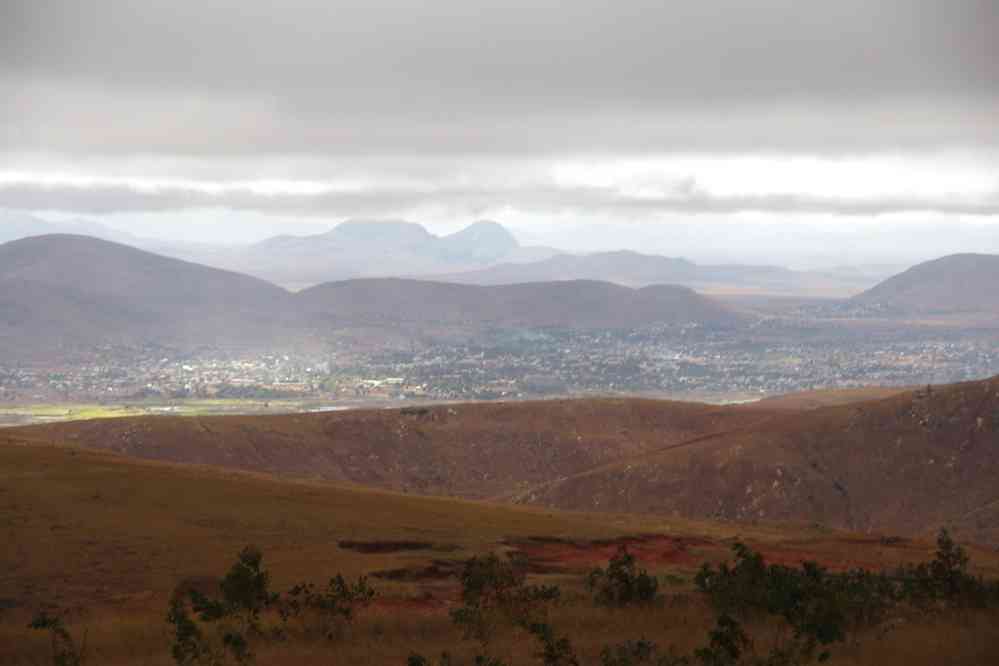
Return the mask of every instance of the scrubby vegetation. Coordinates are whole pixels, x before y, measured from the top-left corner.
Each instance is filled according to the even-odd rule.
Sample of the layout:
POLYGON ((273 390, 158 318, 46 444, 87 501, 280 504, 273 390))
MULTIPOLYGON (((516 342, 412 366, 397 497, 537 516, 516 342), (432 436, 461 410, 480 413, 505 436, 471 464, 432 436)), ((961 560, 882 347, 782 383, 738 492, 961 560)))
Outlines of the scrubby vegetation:
MULTIPOLYGON (((520 552, 474 556, 465 561, 457 575, 460 586, 459 602, 447 613, 458 639, 430 657, 416 649, 393 663, 410 666, 513 666, 524 662, 552 666, 799 666, 827 662, 862 636, 884 636, 905 613, 944 617, 955 612, 985 612, 993 621, 999 605, 999 584, 969 574, 969 555, 942 530, 933 560, 873 573, 862 569, 833 572, 811 561, 795 566, 771 563, 744 543, 733 543, 731 561, 703 564, 693 580, 693 588, 661 595, 657 578, 638 566, 635 557, 622 546, 610 559, 566 591, 559 586, 529 583, 531 562, 520 552), (709 613, 690 626, 697 632, 684 646, 669 640, 669 626, 640 635, 612 618, 624 612, 632 623, 644 615, 659 617, 665 610, 681 621, 686 612, 709 613), (594 651, 592 641, 571 618, 582 609, 602 614, 622 635, 594 651), (511 660, 510 643, 530 645, 511 660), (577 650, 579 640, 587 649, 577 650)), ((211 593, 186 588, 174 596, 165 615, 170 638, 169 657, 178 666, 246 665, 276 654, 300 644, 320 651, 351 642, 349 629, 359 612, 374 601, 377 593, 363 576, 351 581, 338 574, 322 585, 304 581, 283 592, 275 591, 261 551, 251 546, 244 548, 211 593)), ((87 660, 86 635, 78 642, 61 617, 40 613, 29 628, 49 633, 51 663, 55 666, 83 666, 87 660)))
MULTIPOLYGON (((931 562, 901 568, 892 574, 856 570, 835 574, 812 562, 803 562, 799 568, 765 563, 763 557, 740 542, 733 545, 735 564, 703 565, 694 582, 718 616, 704 643, 688 655, 678 654, 673 645, 664 653, 656 643, 644 638, 607 646, 600 653, 601 666, 801 666, 830 659, 832 645, 846 641, 848 635, 883 624, 889 611, 908 604, 926 610, 929 602, 944 610, 959 606, 999 606, 999 583, 990 583, 967 574, 968 555, 942 529, 935 558, 931 562), (745 627, 750 623, 770 629, 770 639, 754 640, 745 627)), ((540 644, 535 656, 545 666, 581 666, 570 639, 544 620, 544 603, 559 601, 559 588, 526 586, 514 560, 503 562, 494 555, 469 560, 462 576, 464 607, 452 612, 453 622, 466 628, 465 637, 479 639, 486 648, 490 634, 483 629, 500 618, 530 634, 540 644), (484 620, 490 609, 503 610, 489 625, 484 620)), ((606 607, 649 604, 657 600, 658 580, 638 568, 633 557, 622 547, 605 568, 594 569, 586 580, 595 604, 606 607)), ((475 657, 475 664, 500 664, 495 658, 481 653, 475 657)), ((416 653, 410 657, 410 666, 431 663, 416 653)), ((440 663, 452 663, 449 653, 445 652, 440 663)))
POLYGON ((461 597, 463 605, 450 612, 455 624, 462 627, 465 637, 478 640, 484 644, 488 643, 498 623, 504 622, 527 628, 542 622, 547 616, 547 605, 559 601, 560 589, 552 586, 526 585, 526 563, 522 558, 512 555, 503 560, 493 553, 483 557, 472 557, 465 565, 459 577, 462 588, 461 597))
POLYGON ((29 625, 30 629, 47 632, 49 636, 51 649, 51 658, 53 666, 81 666, 85 665, 87 654, 85 630, 79 643, 68 630, 62 618, 51 616, 43 611, 35 616, 29 625))
POLYGON ((237 560, 219 584, 219 596, 210 597, 195 590, 189 591, 189 602, 179 597, 172 600, 166 619, 173 628, 172 658, 180 666, 217 666, 232 661, 238 664, 248 664, 254 661, 253 642, 272 640, 287 640, 292 633, 290 622, 299 621, 301 637, 321 636, 331 640, 339 636, 342 623, 351 622, 356 607, 367 605, 376 594, 363 577, 350 584, 340 574, 330 580, 325 589, 319 589, 312 583, 299 583, 283 595, 270 590, 270 573, 263 568, 263 554, 257 549, 249 545, 239 553, 237 560), (214 628, 213 637, 204 630, 209 626, 214 628), (190 616, 189 609, 195 614, 197 621, 190 616))
POLYGON ((598 568, 591 572, 586 582, 594 597, 594 601, 598 604, 608 606, 626 606, 624 605, 651 603, 657 599, 659 581, 644 570, 638 569, 633 555, 628 552, 626 547, 622 546, 605 568, 598 568))

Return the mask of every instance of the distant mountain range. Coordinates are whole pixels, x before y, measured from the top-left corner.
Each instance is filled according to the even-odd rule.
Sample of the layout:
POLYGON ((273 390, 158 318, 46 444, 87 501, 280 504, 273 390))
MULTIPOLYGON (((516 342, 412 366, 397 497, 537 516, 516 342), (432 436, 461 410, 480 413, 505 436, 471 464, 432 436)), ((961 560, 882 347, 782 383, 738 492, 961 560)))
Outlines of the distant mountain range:
POLYGON ((658 323, 738 324, 742 315, 687 288, 661 285, 638 290, 598 281, 571 281, 488 287, 398 279, 361 279, 327 283, 294 293, 257 278, 165 257, 117 243, 84 236, 52 235, 26 238, 0 245, 0 351, 3 360, 51 355, 93 345, 153 343, 183 348, 202 346, 288 348, 309 343, 334 331, 359 327, 398 331, 424 327, 457 328, 471 333, 484 327, 626 328, 658 323))
POLYGON ((57 234, 69 234, 84 235, 136 245, 141 239, 89 220, 75 220, 63 222, 53 222, 42 220, 34 216, 7 211, 0 211, 0 243, 5 243, 11 241, 33 236, 57 234))
POLYGON ((883 282, 855 297, 854 302, 869 305, 877 305, 904 313, 931 314, 988 313, 999 313, 999 255, 973 254, 955 254, 919 264, 883 282))
POLYGON ((715 290, 730 293, 805 293, 817 295, 840 295, 870 286, 875 279, 864 273, 843 271, 815 272, 795 271, 777 266, 743 265, 699 265, 685 259, 622 250, 581 255, 561 254, 534 262, 518 264, 503 263, 479 270, 440 276, 443 280, 474 284, 509 284, 528 281, 576 280, 602 280, 630 286, 643 286, 666 283, 682 285, 701 290, 715 290))
POLYGON ((497 222, 479 221, 451 235, 436 236, 418 224, 402 221, 351 220, 341 223, 326 233, 308 236, 278 236, 217 258, 227 267, 260 276, 277 283, 297 287, 350 278, 417 276, 449 271, 460 271, 479 268, 501 261, 529 261, 554 255, 558 250, 540 247, 522 247, 511 233, 497 222))
POLYGON ((521 245, 510 231, 493 221, 479 221, 453 234, 436 236, 417 223, 394 220, 352 220, 340 223, 327 232, 307 236, 279 235, 248 246, 211 246, 140 238, 87 221, 51 223, 27 216, 9 214, 0 219, 0 241, 52 233, 75 233, 95 236, 185 260, 249 274, 295 290, 330 281, 366 277, 430 278, 437 281, 489 285, 566 280, 597 280, 635 287, 657 284, 677 284, 699 290, 732 294, 769 294, 846 297, 863 291, 894 272, 889 269, 863 269, 848 266, 824 271, 793 271, 779 266, 725 265, 699 265, 685 259, 622 250, 581 255, 567 253, 550 247, 521 245))

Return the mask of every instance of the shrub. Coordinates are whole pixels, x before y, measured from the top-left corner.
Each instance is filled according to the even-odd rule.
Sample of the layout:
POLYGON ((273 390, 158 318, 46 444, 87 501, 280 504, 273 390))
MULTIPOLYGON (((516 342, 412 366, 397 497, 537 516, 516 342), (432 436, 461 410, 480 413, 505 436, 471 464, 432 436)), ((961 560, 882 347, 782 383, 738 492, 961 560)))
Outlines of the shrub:
POLYGON ((658 598, 658 580, 643 570, 638 570, 634 558, 623 545, 614 557, 610 560, 606 569, 598 568, 591 572, 586 583, 593 594, 595 603, 607 606, 621 606, 652 602, 658 598))
MULTIPOLYGON (((711 603, 722 615, 719 620, 734 621, 732 615, 745 618, 767 615, 779 617, 791 632, 780 632, 770 657, 772 664, 791 664, 808 663, 816 658, 822 662, 830 656, 826 650, 819 652, 819 648, 844 640, 851 604, 873 617, 881 612, 882 602, 874 580, 858 574, 852 578, 834 577, 815 563, 805 562, 800 569, 777 565, 766 566, 761 555, 738 543, 733 546, 737 563, 731 568, 724 562, 717 570, 705 563, 695 578, 696 585, 706 593, 711 603)), ((710 658, 727 659, 723 650, 710 658)), ((718 631, 732 628, 719 626, 718 631)))
POLYGON ((166 621, 174 627, 171 654, 175 662, 181 666, 187 666, 195 664, 214 664, 221 660, 221 656, 215 653, 196 623, 191 619, 182 600, 180 598, 172 600, 166 621))
POLYGON ((463 605, 450 613, 455 624, 463 628, 465 639, 476 639, 485 643, 489 641, 498 623, 504 621, 515 626, 528 627, 547 618, 547 605, 560 599, 560 590, 554 586, 530 586, 525 584, 526 576, 524 562, 516 556, 501 559, 494 554, 472 558, 467 561, 459 578, 462 588, 463 605))
POLYGON ((226 619, 234 619, 238 621, 241 630, 259 633, 258 623, 261 612, 277 600, 277 595, 270 592, 268 588, 270 577, 268 572, 262 568, 263 555, 255 546, 247 546, 239 554, 235 562, 220 583, 221 598, 211 598, 193 589, 189 592, 194 610, 202 621, 211 622, 226 619))
POLYGON ((534 623, 528 627, 528 631, 536 637, 541 643, 541 650, 537 655, 545 666, 579 666, 579 661, 568 638, 564 636, 556 636, 554 630, 546 623, 534 623))
POLYGON ((945 606, 985 607, 999 605, 999 584, 987 582, 966 572, 970 560, 964 549, 953 541, 946 529, 940 529, 937 540, 937 548, 934 559, 928 563, 900 568, 897 574, 902 586, 901 596, 918 605, 941 604, 945 606))
POLYGON ((278 595, 269 591, 270 574, 262 568, 263 556, 257 548, 248 545, 238 554, 237 559, 219 584, 219 596, 211 597, 197 590, 188 590, 193 612, 201 622, 214 624, 216 641, 209 640, 189 615, 184 600, 176 597, 171 603, 167 620, 174 628, 172 655, 177 664, 223 664, 230 656, 239 664, 250 664, 254 658, 247 636, 261 634, 260 615, 278 600, 278 595))
POLYGON ((350 583, 340 574, 330 579, 325 589, 318 589, 313 583, 304 583, 294 586, 280 605, 280 614, 283 622, 287 623, 289 619, 311 617, 313 621, 307 624, 307 633, 320 635, 330 639, 339 635, 343 624, 351 621, 356 608, 367 606, 375 596, 375 591, 369 584, 366 577, 361 577, 354 583, 350 583))
POLYGON ((61 618, 51 616, 43 611, 36 615, 27 627, 31 629, 49 632, 53 666, 82 666, 86 660, 86 631, 78 645, 66 627, 64 622, 61 618))
POLYGON ((709 645, 695 650, 694 657, 705 666, 734 666, 738 664, 743 654, 752 647, 752 643, 738 622, 728 615, 723 614, 717 618, 716 626, 709 633, 709 645))

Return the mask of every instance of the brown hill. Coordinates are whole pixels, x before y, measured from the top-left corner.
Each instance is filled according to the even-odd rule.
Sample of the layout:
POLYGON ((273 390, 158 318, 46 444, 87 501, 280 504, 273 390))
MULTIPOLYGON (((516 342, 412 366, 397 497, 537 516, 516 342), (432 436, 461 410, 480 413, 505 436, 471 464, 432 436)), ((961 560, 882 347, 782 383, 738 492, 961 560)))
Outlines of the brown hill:
POLYGON ((809 403, 726 407, 641 400, 580 400, 464 405, 287 416, 183 418, 146 417, 46 425, 6 431, 19 441, 64 443, 116 451, 136 456, 350 482, 406 491, 502 499, 566 509, 658 513, 695 518, 718 517, 736 520, 803 520, 863 531, 923 533, 947 524, 983 542, 999 543, 999 377, 989 380, 898 394, 890 398, 815 408, 809 403))
POLYGON ((704 435, 748 426, 769 417, 769 413, 734 410, 692 403, 609 399, 470 404, 396 410, 365 410, 277 416, 142 417, 72 422, 3 430, 5 435, 21 441, 60 442, 147 458, 355 483, 398 490, 477 497, 497 496, 581 472, 627 456, 681 443, 704 435))
POLYGON ((900 274, 890 278, 853 298, 855 302, 868 305, 876 305, 903 312, 936 314, 988 312, 999 315, 999 255, 973 254, 955 254, 919 264, 900 274))
POLYGON ((757 408, 769 410, 779 409, 798 410, 807 410, 881 399, 892 397, 910 391, 913 387, 892 387, 867 386, 847 388, 807 390, 763 398, 756 402, 744 404, 744 408, 757 408))
POLYGON ((724 305, 684 287, 660 285, 634 289, 608 283, 587 280, 529 283, 500 286, 477 286, 425 281, 385 278, 352 280, 328 283, 305 290, 296 295, 296 302, 302 309, 323 320, 337 324, 386 324, 551 327, 582 328, 627 328, 659 323, 697 323, 713 325, 735 325, 742 317, 724 305))
POLYGON ((519 494, 518 501, 562 508, 650 512, 743 520, 809 520, 851 529, 923 534, 942 525, 952 525, 984 542, 999 543, 999 377, 988 380, 904 393, 887 399, 798 412, 664 451, 636 456, 519 494))

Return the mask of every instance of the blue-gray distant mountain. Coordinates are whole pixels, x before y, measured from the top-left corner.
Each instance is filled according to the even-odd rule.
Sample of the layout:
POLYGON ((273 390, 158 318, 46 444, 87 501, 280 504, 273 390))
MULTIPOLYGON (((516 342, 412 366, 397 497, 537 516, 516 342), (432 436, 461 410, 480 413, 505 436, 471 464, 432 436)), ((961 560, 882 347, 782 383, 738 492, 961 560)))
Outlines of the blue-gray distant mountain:
POLYGON ((73 220, 61 222, 54 222, 43 220, 31 215, 7 210, 0 210, 0 243, 5 243, 10 241, 33 236, 56 234, 70 234, 91 236, 118 242, 125 242, 133 245, 139 239, 101 224, 87 220, 73 220))
POLYGON ((482 268, 503 261, 515 262, 547 257, 557 252, 547 248, 523 247, 509 231, 496 222, 486 221, 477 222, 453 234, 441 236, 432 234, 419 224, 398 220, 351 220, 339 224, 327 233, 307 236, 277 236, 258 243, 226 259, 226 266, 292 287, 302 287, 329 281, 359 277, 414 276, 482 268))
POLYGON ((861 290, 874 282, 863 274, 853 277, 843 274, 796 271, 777 266, 753 265, 701 265, 682 258, 645 254, 623 250, 580 255, 560 254, 538 261, 523 263, 502 263, 483 269, 439 276, 447 281, 470 284, 490 285, 511 284, 528 281, 597 280, 638 287, 656 284, 678 284, 701 290, 714 290, 732 293, 806 293, 840 295, 861 290))
POLYGON ((855 302, 902 313, 943 314, 974 313, 999 313, 999 255, 981 254, 955 254, 919 264, 884 281, 854 298, 855 302))

